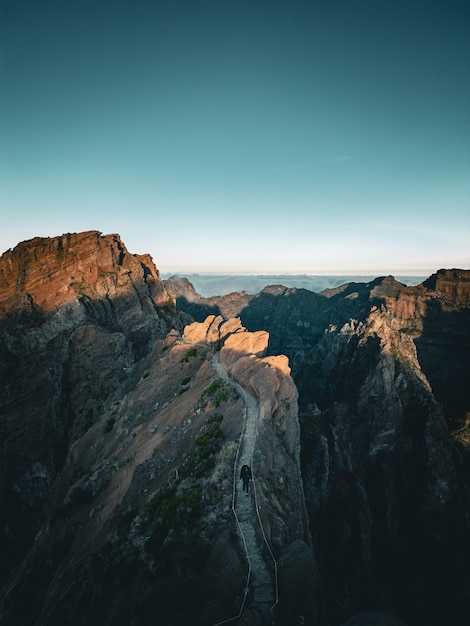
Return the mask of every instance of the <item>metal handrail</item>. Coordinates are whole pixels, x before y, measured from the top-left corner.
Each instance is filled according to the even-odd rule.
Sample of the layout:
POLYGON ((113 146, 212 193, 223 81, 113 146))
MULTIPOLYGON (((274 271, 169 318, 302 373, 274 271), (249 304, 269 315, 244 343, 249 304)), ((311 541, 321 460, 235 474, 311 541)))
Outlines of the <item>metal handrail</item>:
MULTIPOLYGON (((232 505, 232 512, 235 518, 243 543, 248 564, 248 570, 243 599, 238 614, 225 620, 213 624, 213 626, 220 626, 240 618, 243 612, 249 590, 249 584, 251 576, 251 563, 245 537, 236 511, 236 486, 238 478, 238 466, 241 446, 246 429, 246 425, 248 409, 246 401, 245 404, 243 425, 238 444, 233 469, 232 505)), ((238 385, 242 393, 243 389, 238 385)), ((215 355, 213 355, 215 361, 216 360, 215 355)))
MULTIPOLYGON (((265 532, 259 512, 258 497, 257 498, 256 482, 254 472, 253 475, 252 481, 253 485, 253 489, 257 519, 263 536, 263 539, 266 545, 273 563, 275 590, 275 601, 270 608, 271 612, 278 603, 279 599, 278 570, 278 566, 265 532)), ((234 382, 234 384, 238 387, 244 398, 245 404, 245 420, 242 433, 244 434, 246 425, 247 408, 248 404, 246 391, 238 383, 234 382)), ((250 466, 254 468, 254 455, 258 434, 258 426, 259 420, 257 419, 256 424, 255 437, 251 454, 250 466)))
MULTIPOLYGON (((236 387, 243 397, 245 404, 244 418, 243 425, 237 448, 233 471, 232 509, 243 543, 248 564, 248 571, 243 599, 238 614, 225 620, 217 622, 212 626, 220 626, 228 623, 240 618, 243 612, 248 594, 252 568, 246 541, 236 510, 236 486, 238 479, 238 467, 240 455, 240 451, 246 431, 246 427, 248 412, 248 408, 247 393, 239 383, 231 381, 232 386, 236 387)), ((259 512, 258 498, 257 494, 255 477, 253 473, 252 481, 257 519, 266 545, 273 563, 275 590, 275 601, 269 610, 272 611, 279 602, 278 566, 265 532, 259 512)), ((256 423, 255 436, 251 453, 251 458, 250 465, 253 469, 254 453, 258 436, 258 429, 259 411, 256 423)), ((217 354, 213 354, 212 357, 214 361, 218 362, 217 354)))

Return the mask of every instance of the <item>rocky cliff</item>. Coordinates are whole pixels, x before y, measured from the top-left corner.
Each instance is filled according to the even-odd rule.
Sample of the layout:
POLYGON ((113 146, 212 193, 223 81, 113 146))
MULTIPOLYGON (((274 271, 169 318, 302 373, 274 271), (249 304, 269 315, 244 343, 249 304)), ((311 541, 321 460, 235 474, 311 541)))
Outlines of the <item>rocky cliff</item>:
POLYGON ((12 567, 16 565, 36 533, 43 506, 57 475, 61 470, 71 444, 99 420, 114 391, 126 382, 132 369, 152 350, 154 341, 165 336, 172 327, 182 328, 185 318, 176 311, 151 259, 130 254, 117 235, 103 236, 96 231, 46 239, 36 239, 20 244, 0 257, 0 439, 1 443, 0 488, 2 506, 0 579, 4 581, 12 567))
MULTIPOLYGON (((205 314, 207 306, 222 314, 229 308, 249 330, 270 332, 270 352, 287 354, 299 393, 303 478, 314 548, 326 597, 327 623, 340 625, 357 612, 387 609, 398 614, 406 624, 464 624, 470 587, 465 568, 470 555, 468 518, 470 513, 469 486, 470 345, 469 270, 441 270, 417 287, 407 287, 389 276, 368 283, 353 283, 318 294, 274 285, 253 296, 231 294, 227 303, 224 298, 192 299, 192 315, 205 314)), ((170 281, 169 287, 181 306, 185 305, 170 281)))
POLYGON ((238 321, 212 317, 197 325, 176 309, 150 258, 131 255, 117 236, 91 232, 23 243, 1 257, 1 472, 0 477, 2 577, 0 624, 50 626, 60 623, 105 625, 161 623, 169 626, 208 625, 237 616, 239 624, 321 623, 321 591, 311 544, 301 476, 297 392, 285 357, 266 357, 268 333, 249 333, 238 321), (240 454, 250 450, 257 495, 238 504, 240 454), (247 539, 242 541, 233 510, 243 515, 247 539), (247 441, 245 435, 248 412, 254 420, 247 441))
POLYGON ((417 287, 407 287, 389 276, 366 283, 351 283, 319 294, 274 285, 253 296, 243 293, 205 300, 184 279, 162 282, 150 257, 129 254, 119 237, 92 232, 24 242, 0 257, 0 526, 1 624, 51 626, 58 623, 208 625, 235 617, 241 625, 300 624, 331 626, 368 624, 415 625, 465 624, 470 593, 467 566, 470 555, 470 271, 441 270, 417 287), (239 468, 248 459, 255 477, 250 498, 241 493, 239 468))

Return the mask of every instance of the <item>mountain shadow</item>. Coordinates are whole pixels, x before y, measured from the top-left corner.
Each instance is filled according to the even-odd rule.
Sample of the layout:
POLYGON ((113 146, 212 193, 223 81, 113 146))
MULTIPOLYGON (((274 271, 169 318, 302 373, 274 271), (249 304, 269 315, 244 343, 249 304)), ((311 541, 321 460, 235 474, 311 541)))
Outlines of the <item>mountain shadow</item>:
POLYGON ((212 305, 203 301, 190 301, 184 296, 180 296, 176 298, 176 308, 191 316, 196 322, 203 322, 209 315, 213 315, 217 316, 221 314, 220 307, 217 305, 212 305))
POLYGON ((467 416, 470 412, 470 309, 453 310, 439 299, 429 301, 423 321, 421 334, 414 339, 417 350, 418 358, 422 369, 430 383, 435 397, 441 403, 451 429, 458 428, 464 424, 467 416))

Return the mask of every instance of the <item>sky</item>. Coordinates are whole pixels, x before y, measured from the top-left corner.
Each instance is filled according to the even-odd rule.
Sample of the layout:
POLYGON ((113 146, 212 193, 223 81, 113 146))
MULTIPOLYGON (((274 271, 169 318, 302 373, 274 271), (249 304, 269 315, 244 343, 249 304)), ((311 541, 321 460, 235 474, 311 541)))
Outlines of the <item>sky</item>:
POLYGON ((430 274, 442 267, 470 268, 470 1, 457 0, 0 0, 0 253, 27 239, 91 230, 120 234, 130 253, 150 253, 161 272, 368 274, 430 274))

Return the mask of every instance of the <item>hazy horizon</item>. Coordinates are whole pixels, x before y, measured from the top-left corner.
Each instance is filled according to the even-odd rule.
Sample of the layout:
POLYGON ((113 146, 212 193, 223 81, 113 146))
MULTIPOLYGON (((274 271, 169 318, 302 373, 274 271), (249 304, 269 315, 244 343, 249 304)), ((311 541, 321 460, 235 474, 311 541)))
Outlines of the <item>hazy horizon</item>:
MULTIPOLYGON (((249 294, 256 294, 267 286, 277 284, 290 288, 305 289, 318 293, 328 288, 334 288, 350 282, 367 283, 385 275, 359 274, 271 274, 243 274, 229 273, 225 274, 211 273, 164 273, 159 273, 163 280, 175 276, 188 279, 194 287, 197 293, 206 298, 214 296, 223 296, 231 293, 244 291, 249 294)), ((428 278, 431 274, 426 275, 398 275, 393 277, 398 281, 410 286, 419 284, 428 278)))
MULTIPOLYGON (((162 267, 159 258, 155 258, 150 252, 139 247, 138 253, 128 245, 125 239, 120 237, 130 254, 150 254, 161 276, 167 278, 174 275, 189 278, 190 276, 211 278, 224 277, 283 277, 319 277, 336 277, 340 276, 374 278, 391 275, 398 279, 398 276, 412 281, 416 278, 424 279, 441 269, 468 269, 470 265, 444 264, 440 266, 415 268, 398 267, 373 269, 369 268, 363 269, 340 268, 335 270, 318 270, 314 271, 302 270, 279 271, 266 269, 253 269, 249 271, 239 271, 234 267, 222 270, 200 270, 196 267, 180 269, 162 267)), ((18 245, 42 235, 36 235, 31 238, 17 242, 0 252, 0 256, 9 250, 13 249, 18 245)), ((57 233, 49 235, 44 235, 45 239, 61 236, 68 233, 57 233)), ((102 233, 103 235, 120 233, 102 233)), ((217 261, 213 261, 212 266, 216 265, 217 261)))

